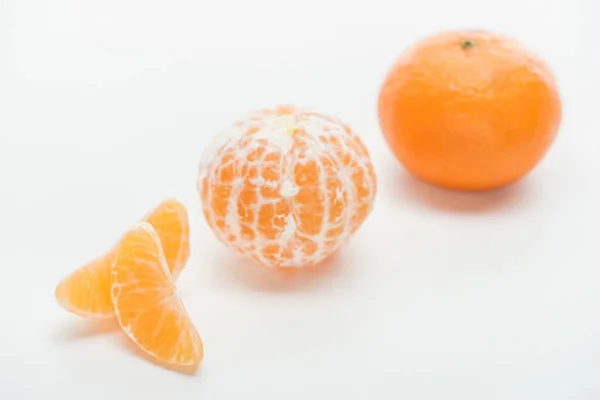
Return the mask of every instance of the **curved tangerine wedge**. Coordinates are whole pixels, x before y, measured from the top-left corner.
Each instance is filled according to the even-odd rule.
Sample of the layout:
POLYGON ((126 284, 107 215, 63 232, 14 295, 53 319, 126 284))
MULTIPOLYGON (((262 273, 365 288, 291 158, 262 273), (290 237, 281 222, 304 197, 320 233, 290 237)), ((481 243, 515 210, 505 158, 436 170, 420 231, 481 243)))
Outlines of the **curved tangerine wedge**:
POLYGON ((144 217, 142 221, 150 223, 158 235, 171 276, 175 281, 183 269, 190 255, 189 224, 187 211, 184 205, 175 199, 166 199, 144 217))
POLYGON ((106 318, 114 315, 114 311, 110 297, 110 272, 115 256, 114 251, 109 251, 108 253, 83 266, 69 275, 58 284, 55 290, 55 297, 59 305, 66 310, 80 316, 92 318, 106 318))
POLYGON ((111 296, 118 322, 126 333, 138 347, 162 363, 184 367, 196 367, 203 358, 203 347, 201 339, 178 296, 166 262, 158 235, 150 224, 143 222, 135 225, 126 233, 118 246, 111 276, 111 296))
MULTIPOLYGON (((110 295, 110 278, 111 268, 115 259, 115 247, 91 262, 86 264, 69 275, 58 284, 55 291, 55 296, 60 306, 68 311, 84 317, 99 318, 106 318, 114 315, 114 310, 110 295)), ((184 267, 190 255, 188 214, 184 205, 175 199, 166 199, 146 215, 142 220, 151 224, 154 228, 160 239, 167 264, 174 280, 184 267)))

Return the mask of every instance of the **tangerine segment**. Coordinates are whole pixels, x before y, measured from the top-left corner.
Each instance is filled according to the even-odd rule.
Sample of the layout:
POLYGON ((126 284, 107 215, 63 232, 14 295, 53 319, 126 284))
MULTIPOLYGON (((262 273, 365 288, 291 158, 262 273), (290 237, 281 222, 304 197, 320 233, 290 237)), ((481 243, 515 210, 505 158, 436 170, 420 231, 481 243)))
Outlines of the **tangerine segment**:
POLYGON ((114 253, 112 251, 87 264, 75 271, 59 283, 55 291, 55 297, 59 305, 66 310, 72 313, 85 317, 100 318, 113 316, 113 307, 110 295, 110 273, 112 265, 114 261, 114 253))
MULTIPOLYGON (((81 267, 62 280, 57 286, 55 292, 56 299, 60 306, 70 312, 84 317, 103 318, 111 317, 115 314, 110 295, 110 273, 115 257, 115 248, 113 248, 95 260, 81 267)), ((188 214, 184 205, 175 199, 166 199, 149 212, 143 219, 154 227, 163 245, 163 249, 168 266, 174 279, 176 278, 184 267, 190 254, 188 214)))
POLYGON ((189 222, 188 214, 184 205, 176 199, 170 198, 160 203, 154 210, 147 214, 143 221, 150 223, 157 233, 161 243, 163 252, 172 277, 175 281, 185 266, 190 254, 190 245, 189 222))
POLYGON ((240 253, 268 267, 303 267, 317 264, 342 246, 361 225, 371 211, 377 187, 374 170, 367 150, 356 133, 341 121, 326 115, 287 106, 250 113, 246 118, 231 125, 223 134, 216 137, 204 154, 198 177, 198 190, 202 201, 205 218, 219 240, 240 253))
POLYGON ((126 333, 138 347, 161 362, 179 366, 197 366, 203 358, 203 348, 201 339, 177 294, 173 280, 170 274, 158 235, 149 223, 143 222, 135 225, 125 234, 118 247, 111 275, 111 296, 118 322, 126 333))

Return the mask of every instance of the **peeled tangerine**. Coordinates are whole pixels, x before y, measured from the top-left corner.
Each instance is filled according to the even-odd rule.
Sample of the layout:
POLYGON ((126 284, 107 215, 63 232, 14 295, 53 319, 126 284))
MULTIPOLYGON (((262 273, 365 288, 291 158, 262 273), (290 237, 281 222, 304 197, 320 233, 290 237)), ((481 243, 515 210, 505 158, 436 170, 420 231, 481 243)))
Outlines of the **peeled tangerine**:
POLYGON ((204 154, 199 171, 197 186, 202 201, 205 218, 218 239, 237 252, 267 267, 305 267, 319 263, 342 246, 361 225, 372 209, 377 186, 374 170, 367 150, 359 137, 350 127, 333 117, 293 107, 282 106, 274 109, 256 111, 236 122, 215 138, 204 154))

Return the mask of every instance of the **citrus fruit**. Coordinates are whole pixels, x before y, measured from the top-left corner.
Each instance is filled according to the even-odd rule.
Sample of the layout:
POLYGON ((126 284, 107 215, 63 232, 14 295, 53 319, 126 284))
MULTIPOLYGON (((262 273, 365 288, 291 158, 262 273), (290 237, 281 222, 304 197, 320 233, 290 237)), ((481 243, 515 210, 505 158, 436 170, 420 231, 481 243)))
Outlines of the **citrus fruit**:
POLYGON ((202 201, 204 216, 219 240, 243 255, 267 267, 302 267, 315 265, 337 250, 361 225, 372 209, 377 187, 375 173, 367 150, 359 137, 350 127, 333 117, 290 106, 281 106, 276 108, 255 111, 228 127, 207 147, 200 165, 197 186, 202 201))
MULTIPOLYGON (((116 256, 114 248, 81 267, 62 280, 56 287, 55 294, 58 303, 65 309, 79 316, 101 318, 110 317, 114 315, 110 294, 110 272, 116 256)), ((149 222, 155 229, 161 241, 167 264, 172 274, 175 279, 186 264, 190 252, 189 245, 189 226, 187 212, 185 206, 175 199, 166 199, 146 215, 142 220, 149 222)))
POLYGON ((390 70, 381 87, 378 103, 379 121, 386 140, 395 155, 410 173, 427 182, 447 188, 467 190, 482 190, 500 187, 516 181, 533 169, 546 153, 556 137, 561 118, 561 103, 555 80, 550 70, 540 58, 511 38, 484 31, 451 31, 437 34, 423 40, 404 53, 390 70))
POLYGON ((178 366, 197 366, 203 358, 203 348, 201 339, 177 294, 161 244, 158 234, 148 222, 140 222, 126 232, 116 249, 114 262, 111 273, 111 297, 119 324, 132 341, 142 350, 162 363, 178 366))

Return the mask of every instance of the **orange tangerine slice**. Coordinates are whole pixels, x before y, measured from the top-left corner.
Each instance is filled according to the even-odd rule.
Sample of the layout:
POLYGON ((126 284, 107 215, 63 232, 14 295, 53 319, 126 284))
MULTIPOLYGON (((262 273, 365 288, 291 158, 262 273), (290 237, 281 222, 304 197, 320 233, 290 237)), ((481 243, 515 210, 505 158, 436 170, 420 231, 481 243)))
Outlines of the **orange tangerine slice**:
POLYGON ((143 351, 162 363, 184 367, 193 367, 198 365, 203 357, 203 347, 201 339, 176 292, 175 285, 169 270, 159 237, 151 224, 143 222, 135 225, 126 233, 118 246, 111 274, 111 296, 118 322, 129 337, 143 351))
MULTIPOLYGON (((83 317, 100 318, 110 317, 114 315, 114 310, 110 295, 110 277, 111 269, 116 256, 114 247, 106 253, 76 270, 61 281, 57 286, 55 292, 56 301, 66 310, 83 317)), ((143 220, 153 226, 162 244, 165 259, 174 280, 185 266, 190 253, 188 215, 184 205, 175 199, 166 199, 146 215, 143 220)))

